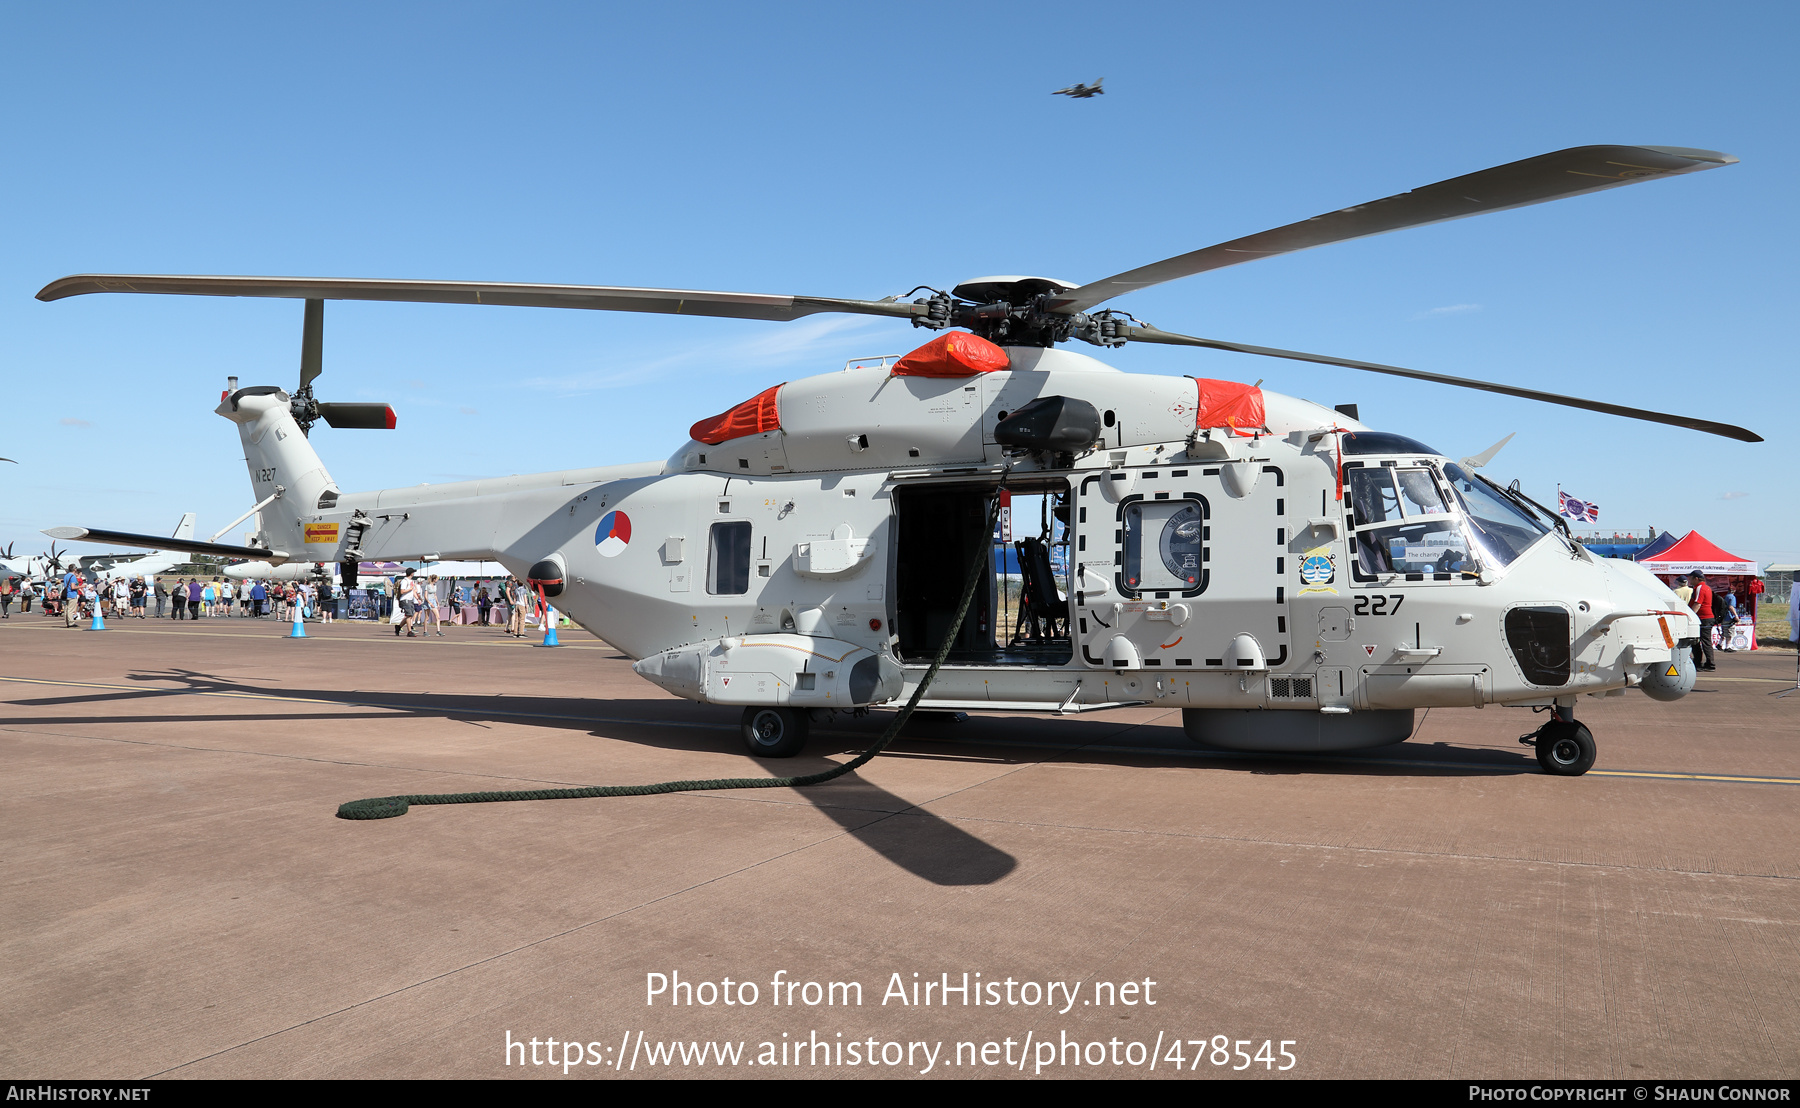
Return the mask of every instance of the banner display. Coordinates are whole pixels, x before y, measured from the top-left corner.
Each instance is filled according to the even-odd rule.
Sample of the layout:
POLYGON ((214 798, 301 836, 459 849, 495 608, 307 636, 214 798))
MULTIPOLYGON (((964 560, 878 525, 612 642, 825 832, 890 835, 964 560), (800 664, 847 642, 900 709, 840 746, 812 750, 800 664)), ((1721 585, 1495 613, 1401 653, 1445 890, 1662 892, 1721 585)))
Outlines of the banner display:
POLYGON ((351 620, 374 620, 379 618, 378 606, 378 596, 371 590, 359 588, 347 589, 347 618, 351 620))

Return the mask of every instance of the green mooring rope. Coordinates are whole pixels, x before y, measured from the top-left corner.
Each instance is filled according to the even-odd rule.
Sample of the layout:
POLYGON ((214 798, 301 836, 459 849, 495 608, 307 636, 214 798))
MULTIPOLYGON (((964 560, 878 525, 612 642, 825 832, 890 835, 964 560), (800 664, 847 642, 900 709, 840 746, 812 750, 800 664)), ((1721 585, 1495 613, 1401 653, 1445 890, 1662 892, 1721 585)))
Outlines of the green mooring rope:
POLYGON ((338 818, 356 820, 386 819, 406 814, 411 804, 434 805, 652 795, 686 791, 798 787, 821 784, 850 773, 875 757, 897 736, 937 674, 963 624, 983 569, 987 566, 992 535, 998 518, 1000 499, 997 495, 975 557, 971 562, 955 617, 932 663, 915 692, 876 743, 852 761, 825 771, 800 776, 767 778, 733 778, 671 781, 650 784, 441 794, 417 794, 371 798, 346 802, 337 809, 338 818))

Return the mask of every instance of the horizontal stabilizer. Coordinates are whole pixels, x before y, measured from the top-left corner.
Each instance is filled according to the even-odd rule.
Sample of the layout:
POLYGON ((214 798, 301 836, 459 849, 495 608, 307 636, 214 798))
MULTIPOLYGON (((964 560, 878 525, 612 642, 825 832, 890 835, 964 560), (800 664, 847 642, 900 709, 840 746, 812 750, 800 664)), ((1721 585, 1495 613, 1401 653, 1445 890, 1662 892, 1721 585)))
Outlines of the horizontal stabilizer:
POLYGON ((272 561, 284 561, 288 556, 285 552, 273 551, 265 548, 237 546, 160 536, 67 526, 45 529, 42 533, 58 540, 106 543, 153 550, 167 550, 224 557, 249 558, 272 561))

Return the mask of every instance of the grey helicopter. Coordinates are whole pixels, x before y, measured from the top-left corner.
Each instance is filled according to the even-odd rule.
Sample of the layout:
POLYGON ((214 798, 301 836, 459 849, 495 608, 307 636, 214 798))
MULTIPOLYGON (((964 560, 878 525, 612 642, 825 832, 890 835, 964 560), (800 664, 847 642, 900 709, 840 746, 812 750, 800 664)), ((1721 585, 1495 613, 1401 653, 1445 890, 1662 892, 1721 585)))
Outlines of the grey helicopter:
POLYGON ((1527 158, 1084 282, 997 275, 875 300, 632 287, 289 277, 75 275, 46 285, 39 300, 103 293, 278 297, 304 300, 299 388, 228 383, 215 412, 236 425, 255 496, 256 541, 242 548, 75 527, 51 529, 53 537, 183 549, 273 562, 340 562, 348 586, 361 559, 493 559, 535 584, 569 617, 633 659, 637 674, 680 698, 742 708, 742 740, 759 757, 793 756, 820 714, 896 707, 917 687, 940 644, 951 650, 920 708, 1072 714, 1146 703, 1181 709, 1187 735, 1206 746, 1249 751, 1338 751, 1405 742, 1420 708, 1527 706, 1550 716, 1526 741, 1547 773, 1579 776, 1595 762, 1595 738, 1575 714, 1581 696, 1680 698, 1695 684, 1687 649, 1699 622, 1666 586, 1633 564, 1596 558, 1542 505, 1477 473, 1482 458, 1455 461, 1417 438, 1361 424, 1354 413, 1231 381, 1124 373, 1064 346, 1072 339, 1105 350, 1138 341, 1295 359, 1522 398, 1757 443, 1761 437, 1735 425, 1422 370, 1167 332, 1103 304, 1148 286, 1292 251, 1734 164, 1731 155, 1681 147, 1585 146, 1527 158), (665 460, 367 492, 341 491, 308 439, 313 426, 394 428, 391 406, 319 402, 324 301, 334 299, 554 307, 788 321, 825 311, 902 319, 938 335, 909 355, 782 383, 696 424, 665 460), (1018 573, 988 572, 966 620, 954 619, 967 552, 994 551, 986 520, 998 496, 1037 497, 1041 530, 1010 545, 1018 573), (1002 620, 1017 576, 1017 619, 1002 620))

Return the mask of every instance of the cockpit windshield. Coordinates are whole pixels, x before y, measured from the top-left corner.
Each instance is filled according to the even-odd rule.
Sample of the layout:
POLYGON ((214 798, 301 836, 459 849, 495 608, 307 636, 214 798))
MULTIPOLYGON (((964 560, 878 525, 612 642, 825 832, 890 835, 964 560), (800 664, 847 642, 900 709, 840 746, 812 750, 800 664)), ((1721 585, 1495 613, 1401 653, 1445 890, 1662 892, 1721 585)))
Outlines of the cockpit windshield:
POLYGON ((1484 554, 1496 565, 1508 565, 1550 530, 1537 516, 1501 493, 1486 482, 1468 473, 1456 464, 1445 464, 1443 472, 1467 515, 1472 536, 1484 554))

